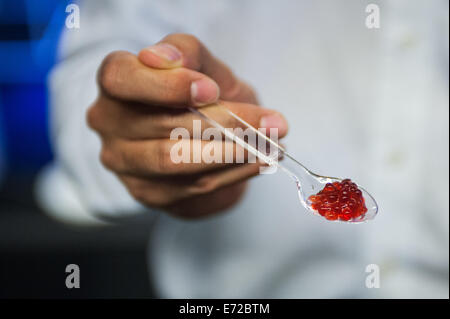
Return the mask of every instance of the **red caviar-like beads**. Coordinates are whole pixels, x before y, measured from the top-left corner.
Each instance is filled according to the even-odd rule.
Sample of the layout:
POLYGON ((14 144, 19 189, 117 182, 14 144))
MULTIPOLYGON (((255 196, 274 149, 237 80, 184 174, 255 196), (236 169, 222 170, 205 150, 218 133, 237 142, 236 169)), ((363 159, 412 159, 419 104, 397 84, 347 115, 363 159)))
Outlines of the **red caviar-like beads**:
POLYGON ((315 210, 322 216, 329 220, 340 220, 347 221, 358 218, 363 217, 367 210, 362 192, 358 188, 356 184, 349 179, 345 179, 341 182, 327 183, 323 189, 318 194, 309 196, 309 200, 311 203, 311 207, 315 210))

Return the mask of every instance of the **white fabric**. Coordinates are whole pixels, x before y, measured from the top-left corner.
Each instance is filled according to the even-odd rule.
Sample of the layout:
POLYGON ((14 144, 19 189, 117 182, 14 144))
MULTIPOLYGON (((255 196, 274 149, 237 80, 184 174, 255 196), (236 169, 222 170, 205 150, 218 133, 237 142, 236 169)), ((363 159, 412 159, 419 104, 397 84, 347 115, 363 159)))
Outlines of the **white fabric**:
MULTIPOLYGON (((56 67, 50 79, 54 145, 57 156, 60 181, 58 185, 72 185, 62 190, 64 197, 83 202, 70 210, 63 203, 59 208, 78 217, 87 213, 118 217, 142 213, 157 217, 150 230, 149 265, 151 278, 160 297, 285 297, 289 298, 336 297, 448 297, 448 191, 448 1, 375 1, 381 8, 381 29, 368 29, 365 25, 367 1, 194 1, 146 1, 81 1, 81 29, 66 30, 61 43, 63 61, 56 67), (100 145, 98 137, 86 127, 85 112, 96 96, 95 72, 103 57, 110 51, 123 49, 135 52, 173 32, 193 33, 239 75, 255 87, 263 104, 281 111, 290 122, 290 132, 284 142, 290 152, 312 170, 323 174, 353 178, 373 193, 380 207, 379 216, 372 222, 360 226, 331 223, 306 213, 298 201, 294 184, 282 173, 254 178, 244 201, 226 213, 203 221, 187 222, 145 209, 134 201, 115 177, 101 166, 98 160, 100 145), (373 263, 381 267, 381 289, 365 288, 365 266, 373 263)), ((43 203, 55 213, 60 209, 41 196, 43 203)), ((59 195, 53 191, 48 199, 59 195)))

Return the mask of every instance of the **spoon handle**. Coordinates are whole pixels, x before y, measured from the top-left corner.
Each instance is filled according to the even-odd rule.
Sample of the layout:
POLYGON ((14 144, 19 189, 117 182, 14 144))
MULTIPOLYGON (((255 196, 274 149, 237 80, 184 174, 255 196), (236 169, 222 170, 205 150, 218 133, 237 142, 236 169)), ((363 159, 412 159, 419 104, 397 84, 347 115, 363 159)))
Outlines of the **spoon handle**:
MULTIPOLYGON (((256 156, 267 164, 270 165, 279 165, 277 161, 263 153, 253 146, 248 143, 240 137, 234 134, 231 130, 224 127, 216 121, 203 113, 198 109, 191 107, 187 108, 195 114, 199 115, 203 119, 213 126, 221 131, 225 136, 233 141, 237 144, 246 149, 247 151, 256 156)), ((274 146, 277 152, 275 154, 278 156, 279 153, 285 153, 284 149, 278 144, 244 120, 237 115, 220 105, 219 106, 224 109, 234 118, 246 127, 253 131, 254 133, 263 138, 274 146)))
MULTIPOLYGON (((298 188, 300 188, 300 182, 299 178, 295 172, 298 172, 298 168, 294 168, 299 164, 303 172, 309 172, 304 166, 284 150, 284 148, 251 125, 237 115, 226 108, 219 104, 215 106, 219 106, 227 111, 228 113, 242 124, 270 143, 275 148, 275 152, 269 156, 260 151, 258 148, 251 145, 228 129, 213 119, 201 112, 201 109, 191 107, 187 108, 192 112, 200 117, 222 132, 225 136, 247 150, 250 153, 254 155, 267 164, 274 167, 279 168, 294 180, 298 188), (280 164, 278 160, 281 154, 284 157, 290 165, 280 164)), ((303 199, 302 204, 306 205, 303 199)))

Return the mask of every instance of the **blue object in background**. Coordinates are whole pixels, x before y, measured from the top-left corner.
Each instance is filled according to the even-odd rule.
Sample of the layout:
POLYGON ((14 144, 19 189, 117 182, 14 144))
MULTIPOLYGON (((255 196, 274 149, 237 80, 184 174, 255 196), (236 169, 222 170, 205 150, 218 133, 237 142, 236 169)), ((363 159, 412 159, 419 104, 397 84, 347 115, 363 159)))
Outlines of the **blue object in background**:
MULTIPOLYGON (((0 185, 2 185, 4 173, 4 161, 5 157, 4 152, 4 144, 3 129, 2 131, 3 125, 3 120, 1 112, 0 113, 0 185)), ((1 95, 0 98, 0 110, 2 109, 1 104, 1 95)))
POLYGON ((4 142, 6 149, 6 167, 8 172, 30 173, 35 171, 51 159, 51 153, 48 140, 47 127, 46 88, 44 83, 27 83, 25 84, 1 84, 3 108, 2 106, 4 130, 4 142))
POLYGON ((48 72, 56 61, 57 42, 65 20, 65 8, 69 1, 55 0, 0 0, 0 139, 2 139, 0 154, 2 158, 0 162, 5 164, 8 175, 33 173, 52 158, 48 137, 47 104, 47 93, 46 80, 48 72))

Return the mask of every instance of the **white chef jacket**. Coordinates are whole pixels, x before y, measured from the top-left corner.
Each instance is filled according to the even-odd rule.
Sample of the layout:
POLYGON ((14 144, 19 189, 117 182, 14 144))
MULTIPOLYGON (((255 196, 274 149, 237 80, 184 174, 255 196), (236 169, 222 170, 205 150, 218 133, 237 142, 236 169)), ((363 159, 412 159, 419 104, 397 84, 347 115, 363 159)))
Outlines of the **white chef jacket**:
POLYGON ((448 297, 448 216, 449 212, 448 181, 448 1, 425 1, 293 1, 231 1, 185 0, 155 1, 87 0, 80 3, 80 29, 65 29, 60 45, 61 62, 55 67, 49 79, 53 144, 56 156, 55 162, 42 173, 37 189, 38 198, 50 214, 74 223, 98 222, 100 216, 111 219, 142 215, 148 218, 150 232, 148 255, 149 274, 158 296, 172 298, 218 297, 227 298, 448 297), (114 175, 99 163, 100 139, 86 126, 85 113, 98 94, 94 75, 104 56, 112 50, 128 50, 134 53, 173 32, 191 33, 201 39, 212 52, 230 66, 237 75, 255 87, 263 105, 281 111, 289 121, 290 130, 284 142, 290 152, 311 170, 325 175, 350 177, 370 191, 379 203, 379 216, 368 224, 352 225, 329 222, 308 212, 300 205, 293 182, 281 172, 252 179, 245 198, 237 205, 223 214, 199 221, 183 221, 138 204, 114 175), (378 4, 380 11, 380 28, 367 28, 365 7, 370 3, 378 4), (366 267, 369 263, 379 266, 380 288, 366 288, 366 267))

